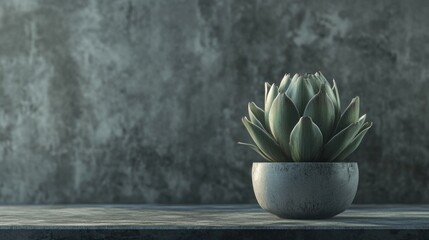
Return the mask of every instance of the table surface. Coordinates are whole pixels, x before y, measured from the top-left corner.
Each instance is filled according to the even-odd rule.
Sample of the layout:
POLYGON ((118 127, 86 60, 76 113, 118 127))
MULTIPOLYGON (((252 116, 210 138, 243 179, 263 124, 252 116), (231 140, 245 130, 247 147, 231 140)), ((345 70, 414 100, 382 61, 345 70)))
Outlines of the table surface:
POLYGON ((418 236, 429 236, 429 205, 355 205, 343 213, 331 219, 319 220, 293 220, 281 219, 264 211, 256 205, 34 205, 30 206, 0 206, 0 233, 8 234, 11 238, 15 237, 14 233, 20 232, 22 239, 36 239, 35 236, 40 237, 41 230, 51 232, 48 239, 53 239, 66 232, 70 237, 79 230, 85 230, 84 235, 78 235, 90 239, 107 239, 111 232, 102 232, 107 230, 118 231, 125 231, 137 230, 130 234, 136 238, 157 229, 156 233, 160 240, 163 236, 159 230, 177 230, 181 233, 185 233, 189 235, 192 230, 204 230, 225 230, 245 232, 251 230, 275 231, 279 232, 292 231, 303 233, 307 230, 325 230, 341 232, 357 230, 381 230, 394 235, 400 234, 402 229, 407 236, 414 233, 418 236), (94 234, 86 230, 98 230, 94 234), (54 230, 69 230, 60 232, 54 230))
POLYGON ((340 229, 361 228, 406 229, 429 229, 429 205, 355 205, 343 213, 331 219, 317 220, 295 220, 281 219, 266 212, 256 205, 34 205, 30 206, 0 206, 0 227, 21 227, 25 226, 34 227, 74 227, 78 226, 91 227, 105 226, 114 227, 132 226, 138 228, 164 228, 168 229, 187 228, 260 228, 281 229, 285 228, 340 229))

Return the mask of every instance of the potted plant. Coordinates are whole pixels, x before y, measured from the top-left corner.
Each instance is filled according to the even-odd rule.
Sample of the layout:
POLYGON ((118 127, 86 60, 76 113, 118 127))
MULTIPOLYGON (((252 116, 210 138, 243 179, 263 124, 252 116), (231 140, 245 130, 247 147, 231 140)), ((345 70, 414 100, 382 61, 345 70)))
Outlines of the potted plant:
POLYGON ((254 162, 252 169, 252 184, 257 201, 262 208, 281 218, 302 219, 313 219, 330 218, 344 211, 351 205, 356 193, 359 175, 357 162, 343 162, 359 145, 372 124, 365 121, 367 115, 359 116, 359 97, 354 97, 342 114, 338 89, 334 79, 332 87, 320 71, 314 74, 296 74, 292 77, 287 73, 279 85, 265 83, 265 100, 264 109, 260 108, 253 102, 248 103, 248 110, 249 118, 243 116, 242 121, 255 144, 239 143, 249 147, 258 153, 269 162, 254 162))

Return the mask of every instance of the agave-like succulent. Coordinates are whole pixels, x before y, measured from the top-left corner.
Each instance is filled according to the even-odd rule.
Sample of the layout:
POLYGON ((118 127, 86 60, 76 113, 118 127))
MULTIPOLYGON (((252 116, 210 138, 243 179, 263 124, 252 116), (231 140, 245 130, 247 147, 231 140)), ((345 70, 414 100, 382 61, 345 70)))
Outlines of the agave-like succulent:
POLYGON ((320 71, 314 74, 296 74, 292 77, 286 73, 279 86, 265 82, 265 102, 264 109, 260 108, 253 102, 248 103, 248 110, 249 118, 243 116, 242 121, 256 145, 239 142, 239 143, 250 147, 268 161, 322 162, 335 161, 342 161, 350 155, 358 147, 366 133, 371 128, 372 123, 366 122, 366 113, 359 118, 359 97, 354 98, 342 114, 338 90, 335 80, 333 80, 333 88, 320 71))

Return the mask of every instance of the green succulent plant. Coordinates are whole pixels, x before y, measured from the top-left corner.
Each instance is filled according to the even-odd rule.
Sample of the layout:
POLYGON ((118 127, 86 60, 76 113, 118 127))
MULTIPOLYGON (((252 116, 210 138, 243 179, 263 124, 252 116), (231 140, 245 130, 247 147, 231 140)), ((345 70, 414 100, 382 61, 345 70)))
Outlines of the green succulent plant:
POLYGON ((335 80, 332 87, 320 71, 314 74, 296 74, 292 77, 287 73, 278 85, 265 83, 265 102, 263 110, 253 102, 248 103, 248 110, 249 118, 243 117, 242 122, 256 145, 240 142, 238 143, 249 147, 258 153, 266 160, 278 162, 290 161, 301 162, 319 162, 342 161, 357 149, 363 138, 373 123, 365 122, 366 114, 359 116, 360 99, 356 96, 341 114, 340 98, 335 80))

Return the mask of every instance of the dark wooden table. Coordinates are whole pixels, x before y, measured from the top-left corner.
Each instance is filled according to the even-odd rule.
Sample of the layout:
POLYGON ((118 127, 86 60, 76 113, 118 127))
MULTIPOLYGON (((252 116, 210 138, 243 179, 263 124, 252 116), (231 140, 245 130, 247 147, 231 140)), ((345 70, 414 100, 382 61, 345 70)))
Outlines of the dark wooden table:
POLYGON ((267 239, 271 240, 280 239, 369 239, 373 240, 378 239, 429 239, 429 205, 356 205, 345 212, 331 219, 306 221, 302 220, 290 220, 280 219, 262 210, 256 205, 52 205, 33 205, 31 206, 0 206, 0 239, 267 239))

